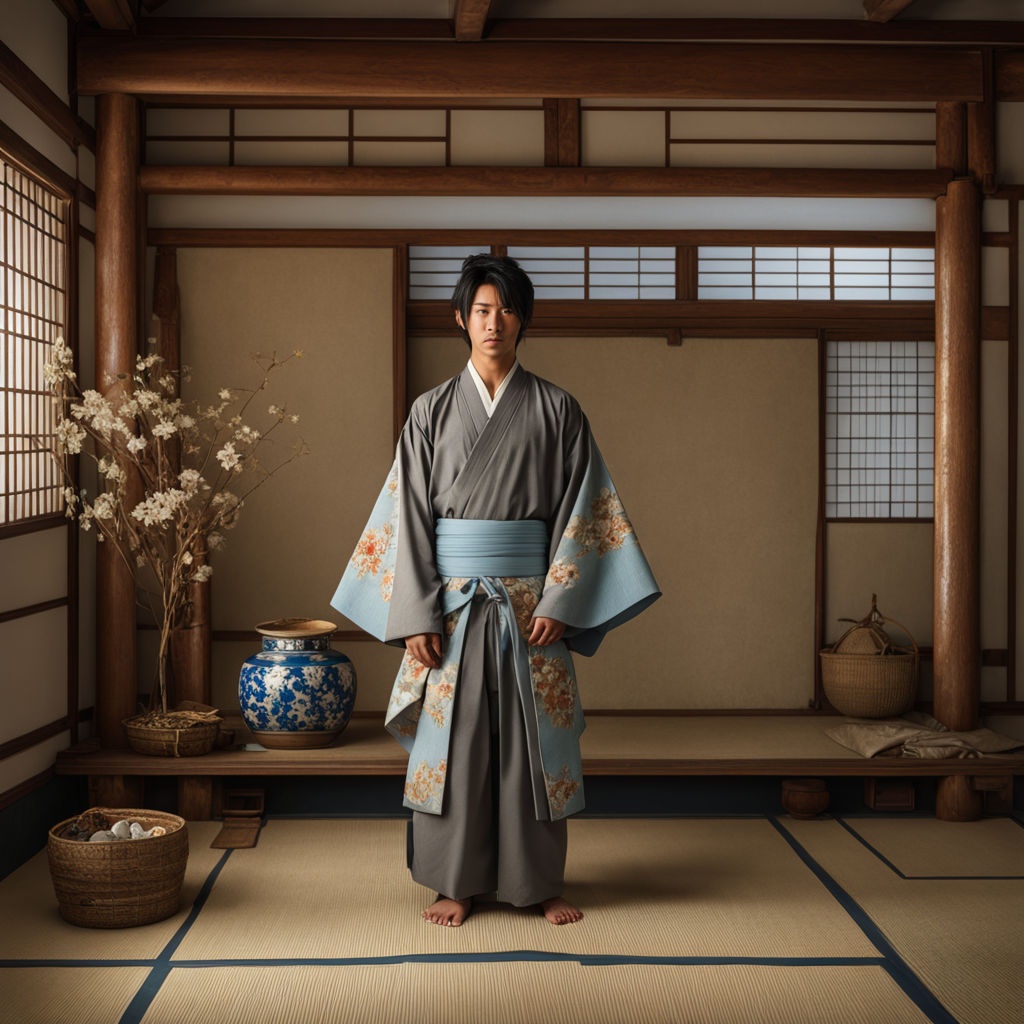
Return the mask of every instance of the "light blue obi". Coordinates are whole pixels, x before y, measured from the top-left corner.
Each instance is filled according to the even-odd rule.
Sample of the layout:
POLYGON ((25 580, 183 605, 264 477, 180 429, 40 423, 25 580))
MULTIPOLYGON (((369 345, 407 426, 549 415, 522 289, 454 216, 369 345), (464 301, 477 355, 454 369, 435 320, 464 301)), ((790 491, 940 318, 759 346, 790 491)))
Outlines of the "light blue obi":
POLYGON ((444 518, 436 521, 435 529, 436 563, 439 575, 443 577, 513 577, 544 576, 549 569, 549 545, 546 525, 540 520, 475 520, 444 518))

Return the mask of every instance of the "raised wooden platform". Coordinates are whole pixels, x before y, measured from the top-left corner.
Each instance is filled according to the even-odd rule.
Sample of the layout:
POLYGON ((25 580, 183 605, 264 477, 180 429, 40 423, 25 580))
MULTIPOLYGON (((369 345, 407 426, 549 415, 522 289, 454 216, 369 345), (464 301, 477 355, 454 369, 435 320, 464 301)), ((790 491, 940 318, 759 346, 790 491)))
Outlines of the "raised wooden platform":
MULTIPOLYGON (((973 759, 865 758, 833 742, 823 731, 838 719, 822 716, 619 716, 592 715, 582 741, 584 774, 591 775, 677 775, 914 777, 963 775, 974 777, 1004 777, 1024 774, 1024 756, 1004 755, 973 759)), ((143 776, 178 776, 180 801, 186 817, 207 818, 212 814, 213 778, 300 775, 404 775, 408 756, 383 729, 379 718, 356 718, 332 747, 307 750, 218 750, 202 757, 170 758, 145 756, 126 750, 102 750, 87 742, 57 754, 56 773, 88 776, 97 801, 116 806, 119 798, 131 801, 143 776)), ((239 721, 225 721, 243 741, 249 738, 239 721)))

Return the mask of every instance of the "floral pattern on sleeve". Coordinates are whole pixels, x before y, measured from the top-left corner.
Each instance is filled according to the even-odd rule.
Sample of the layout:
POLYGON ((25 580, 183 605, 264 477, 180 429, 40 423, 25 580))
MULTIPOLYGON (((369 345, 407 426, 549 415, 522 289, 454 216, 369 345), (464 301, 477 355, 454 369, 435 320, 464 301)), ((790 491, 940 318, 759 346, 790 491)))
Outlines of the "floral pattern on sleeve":
POLYGON ((555 727, 567 729, 572 727, 575 718, 576 702, 576 691, 575 684, 566 661, 560 657, 549 657, 543 653, 543 648, 532 648, 530 661, 533 686, 538 708, 544 712, 555 727))
POLYGON ((545 780, 552 818, 556 820, 564 815, 565 808, 569 801, 574 797, 580 786, 580 782, 573 778, 568 765, 563 765, 560 772, 556 775, 545 772, 545 780))
POLYGON ((405 798, 418 808, 428 813, 440 814, 447 767, 446 759, 442 759, 435 768, 426 761, 421 761, 414 772, 410 772, 405 787, 405 798))
POLYGON ((620 549, 628 536, 633 532, 632 525, 626 517, 624 508, 616 492, 607 487, 602 487, 597 497, 592 501, 589 516, 573 516, 564 533, 564 538, 576 540, 580 547, 576 557, 581 557, 596 548, 600 558, 611 551, 620 549))
POLYGON ((377 528, 367 527, 360 539, 352 556, 351 561, 357 569, 357 578, 362 578, 368 573, 375 576, 380 572, 383 560, 394 534, 394 527, 389 520, 377 528))

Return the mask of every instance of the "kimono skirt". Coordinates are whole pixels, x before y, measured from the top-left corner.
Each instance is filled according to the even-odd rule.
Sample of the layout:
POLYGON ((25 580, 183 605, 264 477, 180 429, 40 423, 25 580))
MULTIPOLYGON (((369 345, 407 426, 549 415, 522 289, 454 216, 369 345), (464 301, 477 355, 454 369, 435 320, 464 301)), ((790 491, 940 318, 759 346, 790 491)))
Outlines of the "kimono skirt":
POLYGON ((562 894, 566 849, 566 820, 538 820, 536 767, 531 768, 530 733, 536 736, 536 722, 530 731, 525 715, 536 717, 528 669, 524 672, 525 647, 502 578, 546 575, 548 564, 548 542, 545 524, 536 520, 504 521, 445 519, 437 521, 436 554, 438 572, 444 579, 466 580, 473 592, 463 613, 475 619, 475 628, 466 630, 454 702, 444 799, 441 815, 414 811, 411 869, 414 880, 454 900, 496 891, 498 900, 524 907, 562 894))

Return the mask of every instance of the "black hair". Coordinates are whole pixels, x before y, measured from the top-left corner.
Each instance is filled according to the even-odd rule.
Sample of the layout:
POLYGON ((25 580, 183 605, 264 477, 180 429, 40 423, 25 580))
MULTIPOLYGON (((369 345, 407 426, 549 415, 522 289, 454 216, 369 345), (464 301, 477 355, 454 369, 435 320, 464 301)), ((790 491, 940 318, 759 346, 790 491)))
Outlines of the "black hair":
MULTIPOLYGON (((464 325, 469 323, 471 307, 477 291, 481 286, 489 284, 495 287, 503 304, 512 310, 521 322, 517 345, 524 335, 532 316, 534 300, 534 288, 531 280, 515 259, 505 256, 493 256, 487 252, 468 256, 463 263, 460 277, 455 287, 451 302, 452 309, 460 312, 464 325)), ((471 347, 468 331, 463 326, 460 331, 467 344, 471 347)))

